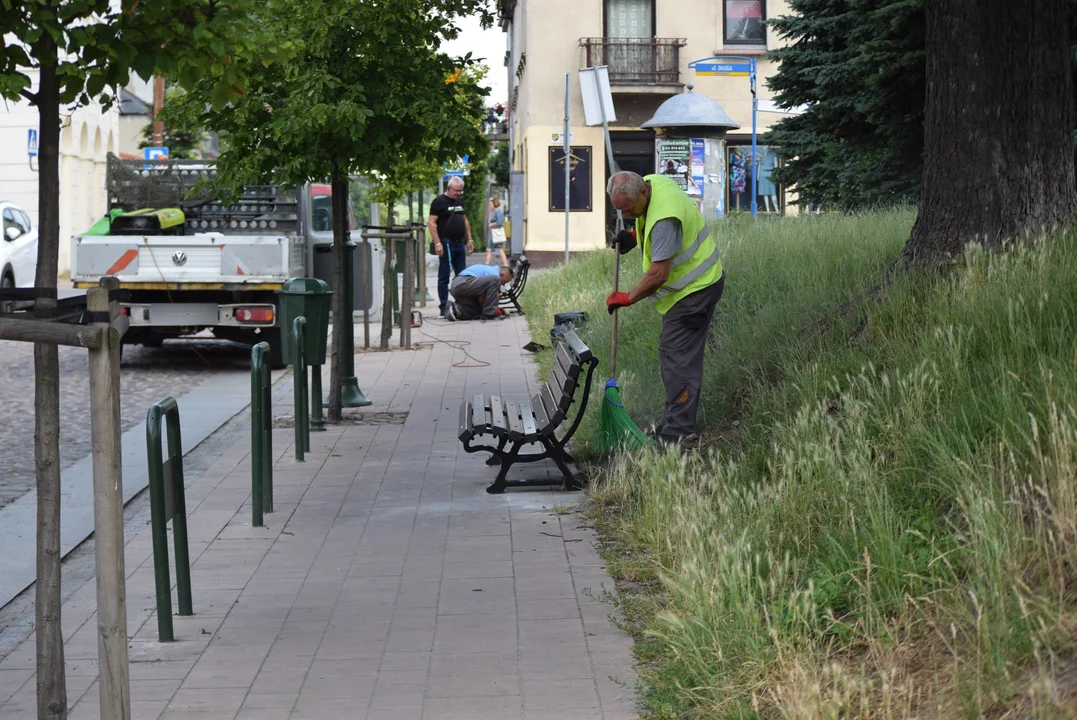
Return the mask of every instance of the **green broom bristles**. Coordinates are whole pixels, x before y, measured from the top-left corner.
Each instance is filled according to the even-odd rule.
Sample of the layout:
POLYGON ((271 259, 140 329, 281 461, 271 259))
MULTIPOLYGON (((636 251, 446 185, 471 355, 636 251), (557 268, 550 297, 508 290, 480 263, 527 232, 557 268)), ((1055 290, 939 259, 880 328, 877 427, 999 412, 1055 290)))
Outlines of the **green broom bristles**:
POLYGON ((611 379, 606 385, 600 419, 595 438, 595 449, 601 454, 607 454, 616 450, 637 450, 653 445, 654 441, 638 428, 625 410, 616 381, 611 379))

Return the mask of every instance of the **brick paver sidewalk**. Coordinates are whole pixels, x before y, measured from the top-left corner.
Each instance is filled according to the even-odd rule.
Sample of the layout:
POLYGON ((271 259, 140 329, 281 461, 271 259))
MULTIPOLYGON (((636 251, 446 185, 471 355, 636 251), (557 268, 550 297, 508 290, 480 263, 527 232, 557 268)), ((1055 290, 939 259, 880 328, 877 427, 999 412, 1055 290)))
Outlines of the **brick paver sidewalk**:
MULTIPOLYGON (((416 340, 431 343, 419 349, 356 356, 361 388, 376 402, 350 424, 312 435, 312 450, 305 463, 295 463, 291 429, 276 430, 275 511, 262 529, 250 527, 249 441, 236 444, 187 487, 195 617, 175 619, 177 642, 158 644, 149 527, 127 546, 131 680, 134 719, 373 720, 589 720, 636 717, 631 640, 608 620, 613 608, 595 599, 612 584, 594 548, 594 534, 577 515, 554 511, 576 503, 579 493, 518 491, 490 497, 483 489, 495 476, 482 455, 465 455, 456 439, 458 403, 469 394, 492 391, 519 398, 535 390, 535 369, 520 347, 529 340, 523 318, 487 323, 439 324, 430 312, 416 340), (490 367, 452 367, 477 364, 444 340, 470 341, 467 351, 490 367)), ((71 720, 98 718, 95 594, 93 581, 80 588, 64 606, 71 720)), ((33 637, 0 662, 0 718, 34 718, 33 637)), ((513 473, 546 473, 557 470, 535 463, 513 473)), ((275 415, 290 413, 290 397, 278 397, 275 415)))

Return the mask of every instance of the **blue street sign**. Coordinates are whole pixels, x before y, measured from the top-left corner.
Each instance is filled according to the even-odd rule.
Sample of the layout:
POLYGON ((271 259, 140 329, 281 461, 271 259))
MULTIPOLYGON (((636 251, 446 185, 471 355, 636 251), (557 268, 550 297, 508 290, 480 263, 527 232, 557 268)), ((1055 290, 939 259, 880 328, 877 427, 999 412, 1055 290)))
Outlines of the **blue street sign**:
MULTIPOLYGON (((447 169, 445 170, 443 179, 446 180, 451 177, 458 177, 469 176, 470 172, 467 168, 469 161, 469 155, 464 155, 461 159, 464 169, 447 169)), ((444 163, 445 167, 448 168, 449 163, 444 163)))
POLYGON ((38 154, 38 133, 37 129, 31 129, 28 129, 28 141, 27 148, 29 158, 35 158, 38 154))
POLYGON ((144 160, 168 159, 168 147, 148 147, 144 149, 144 160))
POLYGON ((748 59, 743 61, 701 62, 692 65, 697 76, 741 76, 746 77, 750 76, 751 70, 751 63, 748 59))
POLYGON ((752 217, 756 219, 758 207, 757 198, 759 159, 757 141, 757 122, 758 106, 757 83, 757 66, 755 58, 744 58, 733 56, 712 56, 689 62, 689 68, 694 69, 697 76, 744 76, 749 78, 752 98, 752 165, 751 200, 750 208, 752 217))

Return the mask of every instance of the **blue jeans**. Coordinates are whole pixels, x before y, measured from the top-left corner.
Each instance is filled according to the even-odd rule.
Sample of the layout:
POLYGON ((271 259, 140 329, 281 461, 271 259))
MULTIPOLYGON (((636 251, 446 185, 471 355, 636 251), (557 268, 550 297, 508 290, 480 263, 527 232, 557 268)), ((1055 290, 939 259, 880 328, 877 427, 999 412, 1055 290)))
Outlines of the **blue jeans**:
POLYGON ((439 308, 444 312, 448 300, 450 276, 450 262, 453 275, 458 276, 465 269, 467 262, 466 247, 464 243, 447 242, 443 244, 444 253, 439 257, 438 288, 439 308))

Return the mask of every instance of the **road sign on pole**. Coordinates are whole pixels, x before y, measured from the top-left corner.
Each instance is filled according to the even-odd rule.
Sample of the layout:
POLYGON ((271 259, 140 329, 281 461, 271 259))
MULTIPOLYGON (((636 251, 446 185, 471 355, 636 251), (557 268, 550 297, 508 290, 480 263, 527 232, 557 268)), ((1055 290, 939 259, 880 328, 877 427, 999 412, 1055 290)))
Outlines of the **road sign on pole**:
POLYGON ((733 59, 726 61, 718 61, 714 59, 709 59, 702 61, 698 61, 693 65, 689 65, 694 69, 697 76, 742 76, 747 77, 751 75, 753 59, 733 59))
POLYGON ((28 139, 27 150, 29 158, 35 158, 38 154, 38 133, 37 129, 31 128, 28 131, 28 139))

